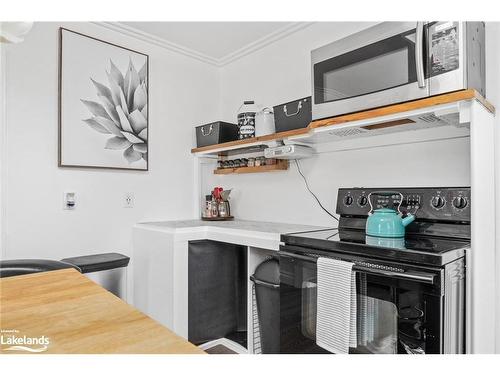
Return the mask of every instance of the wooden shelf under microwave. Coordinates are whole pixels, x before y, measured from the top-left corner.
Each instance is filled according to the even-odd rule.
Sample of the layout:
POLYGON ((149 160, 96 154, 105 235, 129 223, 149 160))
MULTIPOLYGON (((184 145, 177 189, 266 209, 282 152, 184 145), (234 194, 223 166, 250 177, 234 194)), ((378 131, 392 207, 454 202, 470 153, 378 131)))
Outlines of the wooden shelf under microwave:
POLYGON ((392 105, 314 121, 310 123, 308 127, 252 138, 191 149, 191 153, 198 156, 217 156, 240 153, 244 153, 257 148, 263 149, 281 141, 295 141, 313 144, 338 140, 343 140, 343 135, 361 134, 366 135, 369 130, 374 136, 390 129, 394 131, 417 130, 421 128, 435 126, 429 124, 429 120, 439 120, 437 116, 425 118, 426 113, 433 116, 435 111, 440 110, 445 105, 451 106, 460 102, 475 100, 482 104, 490 112, 495 114, 495 108, 475 90, 468 89, 392 105), (417 120, 414 116, 418 112, 421 117, 417 120))
POLYGON ((289 165, 288 160, 280 160, 278 159, 276 164, 259 166, 249 167, 227 168, 220 168, 214 170, 214 174, 220 175, 235 174, 257 173, 279 171, 283 171, 288 169, 289 165))

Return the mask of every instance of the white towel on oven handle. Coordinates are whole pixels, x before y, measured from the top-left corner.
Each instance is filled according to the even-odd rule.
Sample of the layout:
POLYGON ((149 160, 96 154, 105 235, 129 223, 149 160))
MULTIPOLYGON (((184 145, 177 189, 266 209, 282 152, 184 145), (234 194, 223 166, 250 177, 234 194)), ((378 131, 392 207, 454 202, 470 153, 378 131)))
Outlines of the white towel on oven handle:
POLYGON ((355 274, 353 270, 354 263, 328 258, 323 258, 319 257, 317 263, 317 310, 316 341, 317 345, 333 353, 342 354, 348 354, 349 347, 357 347, 356 317, 356 283, 355 274))

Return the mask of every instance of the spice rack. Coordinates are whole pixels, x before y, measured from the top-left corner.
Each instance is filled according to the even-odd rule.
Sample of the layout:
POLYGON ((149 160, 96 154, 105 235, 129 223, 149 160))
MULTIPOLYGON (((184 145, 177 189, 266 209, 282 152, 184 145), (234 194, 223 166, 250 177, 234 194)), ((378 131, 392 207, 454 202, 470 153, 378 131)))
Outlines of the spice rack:
POLYGON ((257 173, 277 171, 283 171, 288 169, 289 165, 288 160, 284 160, 278 159, 275 164, 268 165, 252 166, 247 166, 232 168, 219 168, 214 170, 214 174, 221 175, 234 174, 257 173))

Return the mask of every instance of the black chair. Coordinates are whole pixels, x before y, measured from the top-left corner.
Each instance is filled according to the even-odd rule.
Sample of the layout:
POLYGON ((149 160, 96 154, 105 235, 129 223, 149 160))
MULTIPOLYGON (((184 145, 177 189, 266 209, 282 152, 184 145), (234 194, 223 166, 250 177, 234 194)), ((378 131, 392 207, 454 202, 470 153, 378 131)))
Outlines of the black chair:
POLYGON ((44 259, 17 259, 15 260, 10 260, 0 261, 0 278, 42 272, 64 269, 69 268, 73 268, 81 272, 81 271, 78 267, 71 264, 59 261, 48 260, 44 259))

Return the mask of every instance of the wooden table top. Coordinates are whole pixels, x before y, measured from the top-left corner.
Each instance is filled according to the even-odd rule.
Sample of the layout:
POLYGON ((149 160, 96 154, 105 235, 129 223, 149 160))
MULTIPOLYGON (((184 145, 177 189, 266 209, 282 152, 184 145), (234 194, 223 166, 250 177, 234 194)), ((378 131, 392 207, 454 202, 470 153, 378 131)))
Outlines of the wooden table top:
POLYGON ((58 354, 67 353, 138 353, 203 354, 202 350, 180 337, 73 269, 55 271, 31 274, 0 279, 0 353, 29 353, 26 349, 18 349, 21 346, 44 353, 58 354), (44 337, 50 340, 45 351, 44 337), (12 342, 13 335, 18 342, 12 342), (18 346, 17 350, 7 349, 18 346))

